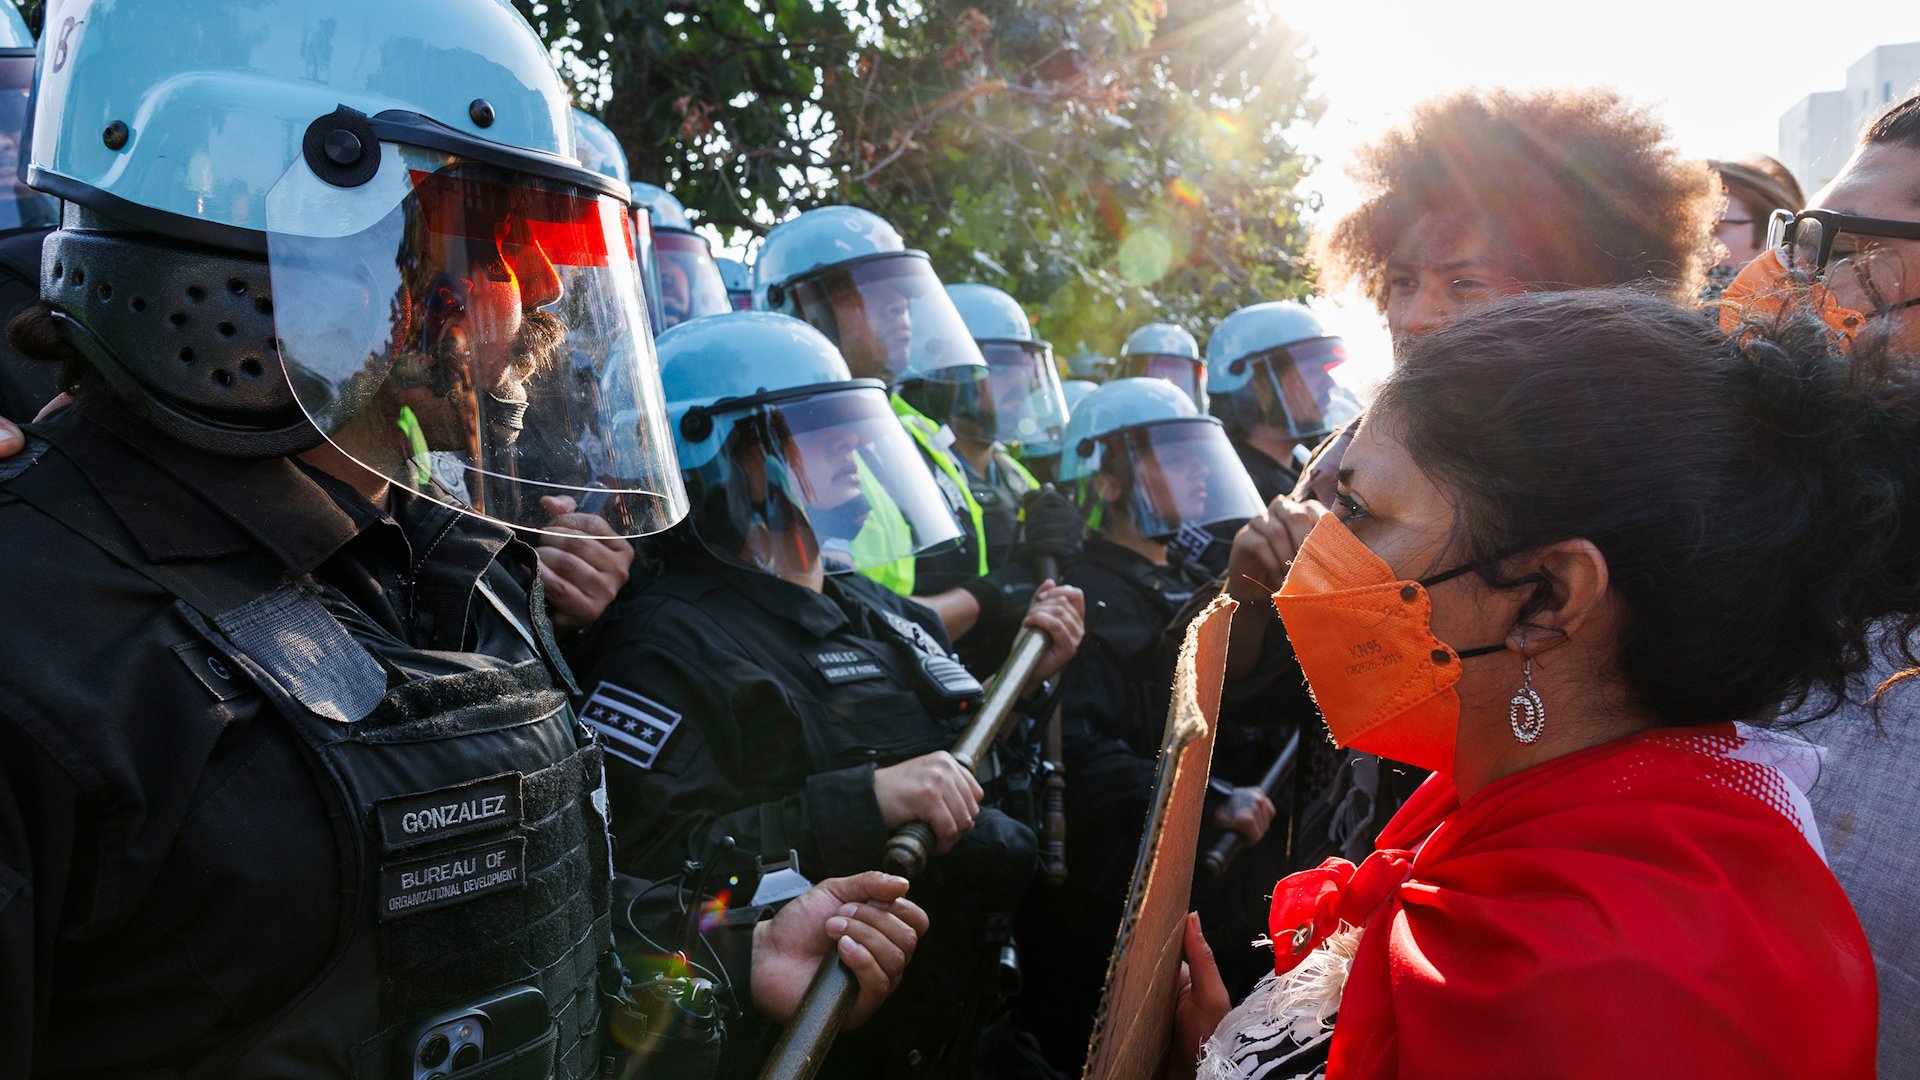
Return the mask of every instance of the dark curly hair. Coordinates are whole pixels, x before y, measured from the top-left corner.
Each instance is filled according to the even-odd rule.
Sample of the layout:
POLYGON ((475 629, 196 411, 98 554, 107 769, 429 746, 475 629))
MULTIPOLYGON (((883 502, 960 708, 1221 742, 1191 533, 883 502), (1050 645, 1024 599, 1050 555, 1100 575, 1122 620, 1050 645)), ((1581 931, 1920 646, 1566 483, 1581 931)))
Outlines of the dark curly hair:
MULTIPOLYGON (((1870 641, 1897 641, 1910 668, 1920 613, 1920 365, 1885 348, 1885 337, 1858 340, 1849 356, 1819 320, 1794 310, 1728 336, 1702 314, 1639 288, 1528 293, 1489 304, 1404 343, 1370 413, 1457 502, 1458 524, 1446 561, 1470 562, 1580 537, 1595 544, 1607 560, 1610 587, 1625 607, 1617 668, 1639 704, 1666 725, 1770 721, 1783 703, 1798 707, 1813 690, 1834 702, 1871 660, 1870 641)), ((1527 579, 1505 579, 1496 560, 1481 575, 1496 588, 1535 588, 1527 579)))
POLYGON ((1335 288, 1352 281, 1385 311, 1388 259, 1409 228, 1428 214, 1477 222, 1514 255, 1524 282, 1540 289, 1573 288, 1652 281, 1677 297, 1696 293, 1718 207, 1718 188, 1704 163, 1685 159, 1667 143, 1668 131, 1651 113, 1607 89, 1537 91, 1465 91, 1419 102, 1408 123, 1361 150, 1351 171, 1367 200, 1315 241, 1324 281, 1335 288))

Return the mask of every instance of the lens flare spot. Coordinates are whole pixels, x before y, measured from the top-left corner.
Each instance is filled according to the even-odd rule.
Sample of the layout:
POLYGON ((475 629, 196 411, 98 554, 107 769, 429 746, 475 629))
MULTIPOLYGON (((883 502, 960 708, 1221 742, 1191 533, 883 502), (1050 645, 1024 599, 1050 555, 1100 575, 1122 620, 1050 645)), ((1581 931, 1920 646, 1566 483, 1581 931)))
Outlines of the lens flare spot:
POLYGON ((1240 130, 1239 125, 1232 116, 1223 112, 1217 112, 1211 118, 1211 123, 1215 131, 1220 134, 1231 137, 1239 136, 1240 130))
POLYGON ((1147 227, 1131 233, 1122 244, 1118 254, 1119 271, 1128 280, 1139 285, 1152 285, 1166 275, 1171 268, 1174 254, 1173 244, 1159 228, 1147 227))
POLYGON ((698 918, 700 933, 704 935, 708 932, 724 918, 730 901, 730 890, 723 889, 702 904, 698 918))
POLYGON ((1176 177, 1169 181, 1167 187, 1170 197, 1181 204, 1188 206, 1198 206, 1201 201, 1201 189, 1191 181, 1183 177, 1176 177))

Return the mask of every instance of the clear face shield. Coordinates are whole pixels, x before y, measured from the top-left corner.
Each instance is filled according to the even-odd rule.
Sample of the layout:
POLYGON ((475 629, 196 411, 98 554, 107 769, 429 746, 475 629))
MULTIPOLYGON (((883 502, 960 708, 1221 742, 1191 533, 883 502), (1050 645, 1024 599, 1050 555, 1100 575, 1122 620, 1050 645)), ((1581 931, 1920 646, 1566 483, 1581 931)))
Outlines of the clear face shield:
POLYGON ((1098 470, 1079 479, 1081 507, 1088 511, 1091 526, 1110 535, 1134 535, 1163 541, 1187 526, 1204 527, 1221 521, 1250 519, 1264 507, 1261 498, 1219 422, 1207 418, 1163 422, 1125 429, 1098 440, 1102 457, 1098 470))
POLYGON ((643 206, 631 210, 636 258, 642 290, 653 334, 657 336, 667 328, 663 321, 660 294, 660 279, 650 210, 643 206))
POLYGON ((388 140, 383 133, 378 171, 358 187, 335 187, 298 159, 267 197, 267 230, 278 348, 299 405, 332 444, 385 479, 448 505, 516 527, 544 532, 552 518, 544 496, 563 496, 606 519, 620 537, 659 532, 684 516, 686 503, 666 423, 627 206, 595 175, 541 162, 536 173, 388 140))
POLYGON ((1057 454, 1068 412, 1049 346, 1041 344, 988 341, 978 345, 989 367, 985 378, 974 382, 949 384, 954 399, 947 420, 958 437, 980 443, 999 442, 1032 455, 1057 454))
POLYGON ((659 279, 660 299, 664 325, 669 328, 692 319, 732 311, 733 307, 708 242, 700 236, 675 230, 657 229, 653 235, 659 279))
POLYGON ((1306 438, 1324 435, 1359 415, 1359 403, 1348 390, 1336 384, 1330 371, 1348 358, 1343 341, 1335 336, 1311 339, 1232 361, 1230 370, 1237 375, 1244 364, 1251 377, 1230 395, 1230 408, 1235 422, 1245 431, 1262 425, 1275 437, 1306 438))
POLYGON ((839 348, 855 377, 879 379, 891 386, 912 379, 959 383, 977 380, 986 372, 978 347, 925 256, 907 253, 868 259, 796 281, 782 288, 798 315, 824 333, 839 348))
POLYGON ((1204 367, 1200 362, 1188 357, 1169 354, 1128 354, 1119 361, 1117 374, 1122 377, 1156 377, 1170 382, 1198 406, 1202 406, 1205 383, 1204 367))
POLYGON ((861 381, 823 391, 811 387, 722 403, 694 422, 695 427, 711 424, 695 452, 707 456, 685 471, 695 533, 709 553, 730 564, 786 577, 864 569, 939 550, 959 541, 961 534, 934 481, 877 382, 861 381))
POLYGON ((55 199, 26 186, 20 179, 23 138, 30 107, 35 61, 31 52, 18 55, 0 55, 0 231, 55 226, 58 221, 58 205, 55 199))

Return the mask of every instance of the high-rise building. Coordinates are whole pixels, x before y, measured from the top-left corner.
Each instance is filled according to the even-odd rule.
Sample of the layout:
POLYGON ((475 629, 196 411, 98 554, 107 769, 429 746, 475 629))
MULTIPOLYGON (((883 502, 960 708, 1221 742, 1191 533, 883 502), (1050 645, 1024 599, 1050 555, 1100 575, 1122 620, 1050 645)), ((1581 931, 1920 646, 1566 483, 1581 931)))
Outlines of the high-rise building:
POLYGON ((1837 173, 1849 155, 1859 131, 1888 105, 1907 96, 1920 80, 1920 42, 1877 46, 1847 68, 1844 90, 1816 92, 1802 99, 1780 117, 1778 159, 1788 167, 1809 194, 1825 185, 1837 173))

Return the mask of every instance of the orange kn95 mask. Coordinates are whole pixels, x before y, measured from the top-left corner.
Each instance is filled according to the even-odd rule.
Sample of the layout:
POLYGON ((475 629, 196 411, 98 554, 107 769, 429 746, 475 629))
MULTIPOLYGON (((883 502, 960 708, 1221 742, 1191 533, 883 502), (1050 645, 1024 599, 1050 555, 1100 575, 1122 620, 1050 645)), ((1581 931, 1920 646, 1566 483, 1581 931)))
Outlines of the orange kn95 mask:
POLYGON ((1454 687, 1461 676, 1461 659, 1503 651, 1504 643, 1457 653, 1432 635, 1429 587, 1479 568, 1484 560, 1416 581, 1402 581, 1333 514, 1322 515, 1302 545, 1281 588, 1272 598, 1335 743, 1438 772, 1452 773, 1460 706, 1454 687))

